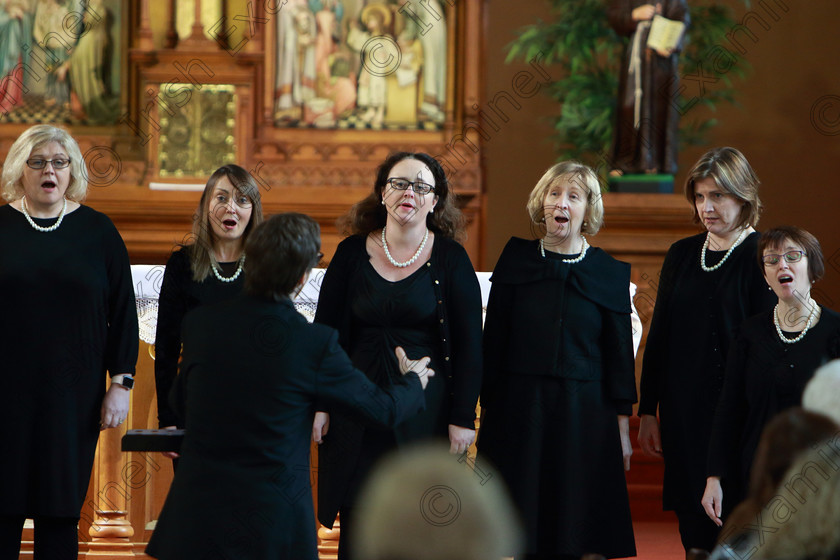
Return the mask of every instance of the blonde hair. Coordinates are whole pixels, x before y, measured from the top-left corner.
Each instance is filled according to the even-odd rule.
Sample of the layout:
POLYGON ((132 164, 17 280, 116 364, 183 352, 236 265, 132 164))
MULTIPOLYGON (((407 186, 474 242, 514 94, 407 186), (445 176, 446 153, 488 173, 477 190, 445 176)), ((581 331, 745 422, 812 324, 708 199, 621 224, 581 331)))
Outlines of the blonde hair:
POLYGON ((604 211, 601 187, 597 174, 588 166, 577 161, 570 160, 556 164, 547 170, 530 193, 526 207, 531 220, 536 224, 543 223, 545 219, 544 203, 546 195, 551 188, 563 180, 585 189, 587 195, 587 207, 581 232, 592 235, 597 234, 603 224, 604 211))
POLYGON ((840 432, 832 438, 825 440, 799 456, 785 474, 774 498, 765 506, 762 518, 765 526, 776 531, 767 531, 766 543, 759 548, 755 558, 770 560, 792 559, 827 560, 840 549, 840 533, 837 529, 840 524, 840 432), (786 517, 780 518, 779 512, 786 513, 786 517))
POLYGON ((70 162, 70 182, 65 193, 67 199, 77 202, 81 202, 85 199, 88 185, 85 163, 78 144, 66 130, 55 126, 42 124, 31 127, 21 134, 12 145, 7 155, 0 178, 2 185, 2 195, 4 199, 10 202, 20 199, 24 194, 22 179, 27 160, 35 149, 51 142, 55 142, 61 145, 67 152, 70 162))
POLYGON ((485 560, 510 555, 519 545, 519 526, 500 476, 482 463, 483 470, 470 468, 466 461, 448 453, 448 444, 427 443, 398 451, 382 461, 370 477, 360 497, 357 537, 354 541, 356 557, 372 560, 485 560))

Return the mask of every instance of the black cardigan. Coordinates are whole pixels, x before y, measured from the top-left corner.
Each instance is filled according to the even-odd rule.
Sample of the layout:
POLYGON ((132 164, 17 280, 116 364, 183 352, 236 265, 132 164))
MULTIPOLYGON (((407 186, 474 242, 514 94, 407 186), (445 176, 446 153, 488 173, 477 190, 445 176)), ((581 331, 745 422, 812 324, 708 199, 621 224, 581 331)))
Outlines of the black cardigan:
MULTIPOLYGON (((449 423, 474 430, 475 409, 481 385, 482 365, 481 340, 482 332, 481 293, 474 269, 464 248, 454 240, 437 235, 427 264, 438 304, 439 333, 444 359, 442 371, 439 364, 435 375, 445 376, 452 400, 449 423)), ((365 260, 370 258, 365 249, 365 235, 353 235, 340 243, 324 277, 321 287, 315 321, 334 327, 339 331, 339 343, 350 354, 352 345, 351 310, 347 297, 349 283, 365 260)))
POLYGON ((590 247, 583 261, 570 265, 557 258, 544 258, 540 254, 537 242, 513 237, 508 241, 491 278, 492 285, 484 333, 484 352, 485 372, 481 396, 483 408, 492 408, 499 397, 503 379, 509 375, 538 375, 600 381, 605 385, 605 396, 614 402, 619 414, 630 415, 636 398, 630 300, 629 296, 630 266, 614 259, 600 248, 590 247), (601 312, 599 340, 590 340, 591 333, 582 331, 564 311, 569 307, 572 293, 597 305, 601 312))

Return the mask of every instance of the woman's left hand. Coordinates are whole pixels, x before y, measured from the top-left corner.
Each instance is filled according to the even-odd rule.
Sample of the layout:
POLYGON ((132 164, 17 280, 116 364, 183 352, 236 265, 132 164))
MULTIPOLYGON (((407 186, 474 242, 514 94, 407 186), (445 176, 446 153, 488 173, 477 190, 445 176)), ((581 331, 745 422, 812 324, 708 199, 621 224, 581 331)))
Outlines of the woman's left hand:
POLYGON ((130 392, 129 390, 117 384, 112 383, 109 388, 103 400, 101 409, 100 430, 116 427, 122 424, 127 416, 129 410, 130 392))
POLYGON ((450 424, 448 427, 450 443, 450 453, 459 455, 465 453, 473 442, 476 434, 475 430, 450 424))
POLYGON ((625 415, 618 415, 618 421, 624 466, 626 472, 630 470, 630 459, 633 453, 631 440, 629 434, 629 417, 625 415))

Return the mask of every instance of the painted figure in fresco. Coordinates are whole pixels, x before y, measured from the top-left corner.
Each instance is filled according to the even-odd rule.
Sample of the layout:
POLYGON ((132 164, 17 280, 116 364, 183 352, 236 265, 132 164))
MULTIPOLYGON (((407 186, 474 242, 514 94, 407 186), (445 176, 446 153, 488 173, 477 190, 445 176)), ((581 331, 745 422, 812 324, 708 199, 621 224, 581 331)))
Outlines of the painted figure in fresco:
POLYGON ((23 75, 24 70, 22 66, 24 54, 22 47, 25 43, 27 37, 31 36, 32 24, 32 12, 27 0, 0 0, 0 113, 7 113, 21 104, 24 90, 23 75))
POLYGON ((108 55, 112 44, 109 34, 107 12, 103 0, 88 0, 83 16, 84 29, 69 60, 70 83, 72 96, 71 102, 77 101, 75 113, 78 118, 84 118, 91 122, 114 122, 118 111, 118 100, 111 95, 107 87, 105 77, 109 71, 108 55))
POLYGON ((290 0, 279 13, 277 20, 278 29, 277 74, 275 93, 276 104, 274 116, 278 119, 301 119, 303 104, 315 97, 316 73, 315 39, 316 31, 315 18, 305 0, 290 0))
POLYGON ((348 38, 348 45, 361 54, 364 62, 359 74, 357 104, 360 109, 364 109, 361 119, 364 123, 368 123, 375 128, 381 127, 384 121, 386 100, 387 79, 377 71, 378 64, 373 58, 375 49, 383 47, 380 42, 370 42, 371 38, 379 36, 389 36, 388 31, 392 21, 392 15, 389 8, 381 4, 370 4, 361 11, 361 27, 357 21, 355 27, 351 28, 348 38))
POLYGON ((422 76, 423 86, 423 97, 420 108, 421 116, 436 123, 443 123, 445 116, 447 41, 447 31, 445 11, 438 0, 429 0, 418 4, 410 3, 402 6, 399 11, 406 19, 407 33, 412 34, 422 44, 423 58, 422 76))

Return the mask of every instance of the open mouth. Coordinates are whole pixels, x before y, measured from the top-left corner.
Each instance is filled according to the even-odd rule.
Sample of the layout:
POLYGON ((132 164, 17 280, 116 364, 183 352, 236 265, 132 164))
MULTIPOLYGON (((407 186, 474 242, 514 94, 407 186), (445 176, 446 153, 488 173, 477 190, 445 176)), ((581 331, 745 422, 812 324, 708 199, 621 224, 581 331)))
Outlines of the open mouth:
POLYGON ((42 188, 54 188, 56 187, 56 183, 52 181, 44 181, 41 185, 42 188))
POLYGON ((232 228, 236 226, 237 224, 236 220, 231 219, 227 219, 222 222, 225 227, 232 228))
POLYGON ((555 216, 554 219, 555 223, 560 224, 565 224, 569 222, 569 218, 566 216, 561 216, 555 216))
POLYGON ((778 278, 780 284, 785 284, 789 283, 793 281, 792 277, 788 275, 783 275, 778 278))

